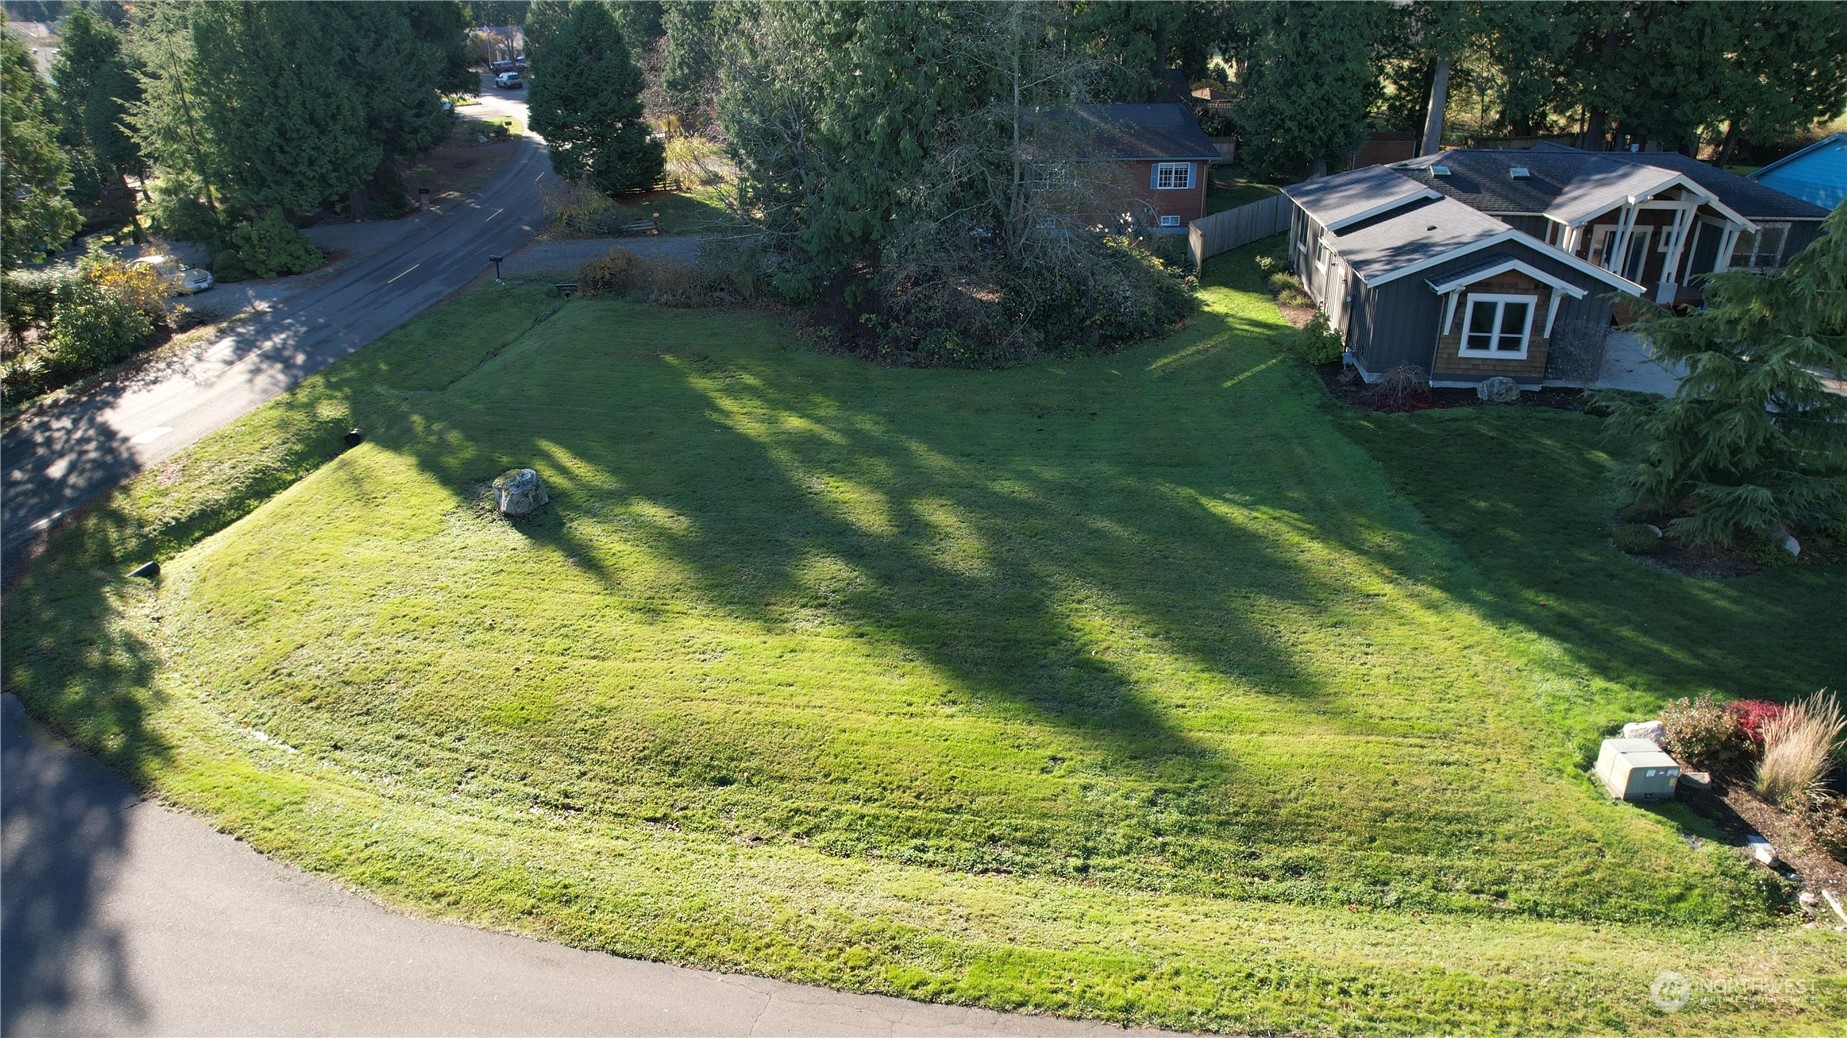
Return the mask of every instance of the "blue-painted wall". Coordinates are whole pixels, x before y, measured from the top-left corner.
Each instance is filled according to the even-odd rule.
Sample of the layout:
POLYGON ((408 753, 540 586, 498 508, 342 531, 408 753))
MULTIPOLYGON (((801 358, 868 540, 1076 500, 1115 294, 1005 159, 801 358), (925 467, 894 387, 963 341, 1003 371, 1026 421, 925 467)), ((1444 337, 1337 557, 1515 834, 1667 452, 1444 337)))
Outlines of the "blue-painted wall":
POLYGON ((1762 171, 1751 176, 1766 186, 1831 210, 1847 200, 1847 135, 1836 134, 1814 150, 1766 172, 1762 171))

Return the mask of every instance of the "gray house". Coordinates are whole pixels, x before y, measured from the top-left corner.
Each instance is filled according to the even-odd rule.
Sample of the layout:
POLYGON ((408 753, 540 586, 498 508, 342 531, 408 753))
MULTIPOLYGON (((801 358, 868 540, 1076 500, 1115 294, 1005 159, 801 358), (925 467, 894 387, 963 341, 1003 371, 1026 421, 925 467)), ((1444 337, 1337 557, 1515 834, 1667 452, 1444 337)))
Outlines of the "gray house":
POLYGON ((1528 389, 1551 383, 1584 383, 1594 377, 1616 293, 1640 294, 1641 286, 1580 259, 1387 168, 1375 166, 1285 188, 1296 207, 1291 230, 1291 261, 1308 291, 1343 334, 1351 359, 1369 383, 1400 364, 1420 368, 1435 386, 1471 386, 1491 376, 1506 375, 1528 389))
POLYGON ((1369 382, 1398 364, 1418 367, 1437 386, 1471 386, 1494 374, 1513 377, 1523 388, 1585 384, 1595 378, 1618 297, 1649 296, 1664 303, 1696 301, 1700 276, 1732 267, 1775 268, 1818 235, 1825 210, 1679 155, 1585 152, 1554 145, 1525 151, 1454 151, 1294 185, 1283 192, 1294 202, 1290 260, 1310 293, 1342 333, 1352 359, 1369 382))
POLYGON ((1775 270, 1819 236, 1826 209, 1676 152, 1591 152, 1545 143, 1527 151, 1457 150, 1394 165, 1398 172, 1563 250, 1643 285, 1649 298, 1664 304, 1699 301, 1699 277, 1727 269, 1775 270))

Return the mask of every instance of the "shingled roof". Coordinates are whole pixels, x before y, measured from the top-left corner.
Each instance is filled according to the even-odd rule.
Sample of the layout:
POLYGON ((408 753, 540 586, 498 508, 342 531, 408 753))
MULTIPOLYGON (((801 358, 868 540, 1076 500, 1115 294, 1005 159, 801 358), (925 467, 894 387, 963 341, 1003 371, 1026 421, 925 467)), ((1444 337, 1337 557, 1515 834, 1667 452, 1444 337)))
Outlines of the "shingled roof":
POLYGON ((1828 214, 1819 207, 1676 152, 1590 152, 1559 145, 1543 144, 1527 150, 1462 149, 1418 158, 1391 167, 1402 174, 1484 212, 1500 215, 1576 214, 1587 207, 1609 208, 1621 203, 1626 194, 1682 175, 1747 220, 1821 220, 1828 214), (1529 170, 1523 179, 1509 175, 1514 166, 1529 170), (1433 168, 1440 165, 1450 170, 1447 176, 1437 176, 1433 168))
POLYGON ((1220 156, 1218 150, 1201 129, 1188 108, 1180 103, 1155 103, 1151 104, 1112 104, 1075 106, 1067 110, 1077 122, 1077 130, 1085 139, 1088 158, 1132 161, 1216 161, 1220 156))

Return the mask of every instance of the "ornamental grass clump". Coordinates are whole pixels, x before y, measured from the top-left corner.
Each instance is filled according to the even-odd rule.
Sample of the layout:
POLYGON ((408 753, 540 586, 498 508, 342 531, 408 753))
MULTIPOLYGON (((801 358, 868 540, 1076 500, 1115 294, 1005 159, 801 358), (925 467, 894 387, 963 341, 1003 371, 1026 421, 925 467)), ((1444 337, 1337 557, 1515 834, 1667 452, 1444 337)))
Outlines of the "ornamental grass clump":
POLYGON ((1763 725, 1764 750, 1756 770, 1754 788, 1759 795, 1786 807, 1798 807, 1822 793, 1822 781, 1833 764, 1847 721, 1838 699, 1822 690, 1806 700, 1793 704, 1763 725))

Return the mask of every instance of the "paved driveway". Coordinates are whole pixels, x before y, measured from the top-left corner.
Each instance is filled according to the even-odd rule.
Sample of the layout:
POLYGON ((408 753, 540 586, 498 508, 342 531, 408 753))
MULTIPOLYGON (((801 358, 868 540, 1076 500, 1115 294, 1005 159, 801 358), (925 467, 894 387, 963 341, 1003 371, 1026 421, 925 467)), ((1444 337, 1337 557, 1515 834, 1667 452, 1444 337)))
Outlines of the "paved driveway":
POLYGON ((1635 333, 1613 328, 1606 338, 1603 364, 1598 379, 1590 388, 1630 390, 1664 396, 1673 396, 1685 371, 1678 366, 1666 364, 1654 358, 1643 339, 1635 333))
POLYGON ((62 747, 24 719, 15 699, 0 702, 0 912, 0 1035, 343 1035, 1098 1035, 1126 1033, 1108 1025, 906 1002, 634 961, 396 914, 326 882, 273 862, 193 818, 142 800, 103 768, 62 747))

